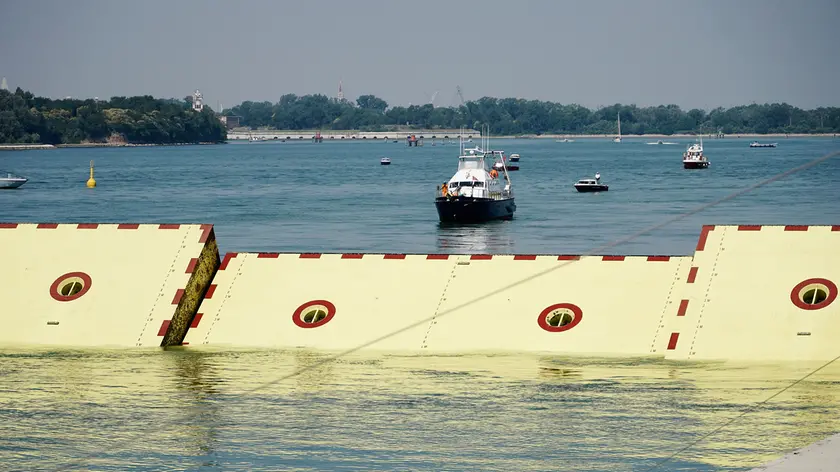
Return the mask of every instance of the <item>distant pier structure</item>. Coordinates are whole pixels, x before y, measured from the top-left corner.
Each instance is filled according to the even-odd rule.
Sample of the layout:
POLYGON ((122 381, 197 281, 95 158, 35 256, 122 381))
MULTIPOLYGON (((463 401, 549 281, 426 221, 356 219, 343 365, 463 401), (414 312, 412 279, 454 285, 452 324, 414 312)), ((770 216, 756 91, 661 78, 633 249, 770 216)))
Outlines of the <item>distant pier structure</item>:
POLYGON ((415 147, 422 146, 422 135, 419 139, 415 134, 411 134, 406 137, 406 142, 409 147, 413 146, 415 147))
POLYGON ((203 110, 203 97, 200 91, 197 88, 193 95, 192 108, 193 111, 200 112, 203 110))
POLYGON ((312 139, 314 143, 319 143, 323 142, 323 136, 322 136, 320 131, 317 131, 315 135, 312 139))

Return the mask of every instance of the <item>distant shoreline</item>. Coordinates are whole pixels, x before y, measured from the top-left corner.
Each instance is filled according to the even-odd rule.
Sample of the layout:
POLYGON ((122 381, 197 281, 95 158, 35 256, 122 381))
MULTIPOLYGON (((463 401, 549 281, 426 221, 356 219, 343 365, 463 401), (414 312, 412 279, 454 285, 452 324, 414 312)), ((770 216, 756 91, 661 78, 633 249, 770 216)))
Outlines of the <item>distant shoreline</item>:
POLYGON ((227 144, 224 142, 200 142, 198 143, 163 143, 159 144, 155 143, 94 143, 62 144, 55 145, 47 144, 0 144, 0 151, 38 150, 42 150, 64 148, 104 148, 127 147, 150 147, 173 146, 189 146, 206 145, 227 144))

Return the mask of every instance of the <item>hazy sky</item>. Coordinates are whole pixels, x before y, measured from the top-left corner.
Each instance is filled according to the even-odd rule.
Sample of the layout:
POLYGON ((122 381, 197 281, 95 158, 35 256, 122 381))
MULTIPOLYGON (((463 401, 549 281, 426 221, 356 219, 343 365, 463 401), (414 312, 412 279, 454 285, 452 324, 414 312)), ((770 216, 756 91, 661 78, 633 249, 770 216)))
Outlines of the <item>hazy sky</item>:
POLYGON ((675 103, 687 109, 783 101, 806 108, 840 105, 840 0, 544 0, 423 1, 375 0, 0 0, 0 76, 6 76, 11 90, 18 86, 39 95, 84 97, 145 94, 180 98, 199 88, 214 109, 219 101, 226 109, 244 100, 275 101, 284 93, 335 95, 341 78, 347 99, 370 93, 384 98, 390 104, 427 103, 436 90, 435 106, 457 104, 456 85, 460 85, 467 100, 488 96, 549 100, 595 107, 619 102, 652 105, 675 103))

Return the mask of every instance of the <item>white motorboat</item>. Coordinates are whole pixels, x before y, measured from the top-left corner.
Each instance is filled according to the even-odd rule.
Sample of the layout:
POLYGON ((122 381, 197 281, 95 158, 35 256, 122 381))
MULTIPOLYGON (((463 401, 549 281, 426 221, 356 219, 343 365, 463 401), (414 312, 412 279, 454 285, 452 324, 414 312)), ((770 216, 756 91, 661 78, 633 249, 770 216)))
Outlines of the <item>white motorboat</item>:
POLYGON ((380 164, 383 165, 390 165, 391 163, 391 159, 386 157, 384 157, 380 159, 380 164))
POLYGON ((702 140, 702 136, 698 143, 691 144, 683 154, 683 165, 685 169, 704 169, 708 167, 710 163, 704 154, 702 140))
POLYGON ((26 183, 28 179, 21 176, 16 175, 9 172, 0 171, 0 189, 14 189, 19 187, 26 183))

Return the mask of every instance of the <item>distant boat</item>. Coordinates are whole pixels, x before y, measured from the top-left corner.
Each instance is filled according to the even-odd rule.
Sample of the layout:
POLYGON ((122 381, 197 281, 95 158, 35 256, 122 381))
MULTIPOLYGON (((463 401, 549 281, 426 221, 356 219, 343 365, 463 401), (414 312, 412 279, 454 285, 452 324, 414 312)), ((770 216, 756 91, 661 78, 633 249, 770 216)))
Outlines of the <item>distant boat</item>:
POLYGON ((0 171, 0 189, 14 189, 19 187, 26 183, 28 179, 21 176, 16 175, 9 172, 4 172, 0 171))
POLYGON ((698 143, 695 143, 689 146, 683 156, 683 165, 685 169, 706 169, 710 164, 703 152, 702 136, 698 143))
POLYGON ((609 188, 608 185, 600 183, 600 173, 596 173, 595 178, 593 179, 582 179, 573 185, 577 191, 582 193, 591 192, 595 192, 608 191, 609 188))
POLYGON ((773 148, 777 147, 777 143, 760 143, 756 141, 752 142, 749 146, 751 148, 773 148))
POLYGON ((391 163, 391 159, 386 157, 384 157, 380 159, 380 164, 383 165, 390 165, 391 163))
POLYGON ((558 143, 563 143, 574 142, 574 140, 572 139, 565 138, 561 140, 560 139, 556 140, 554 141, 558 143))
POLYGON ((665 142, 661 140, 659 140, 655 142, 649 142, 645 144, 652 145, 674 145, 679 143, 671 142, 665 142))
POLYGON ((612 141, 618 143, 622 142, 621 134, 620 121, 620 113, 621 112, 617 113, 617 118, 618 136, 612 141))

